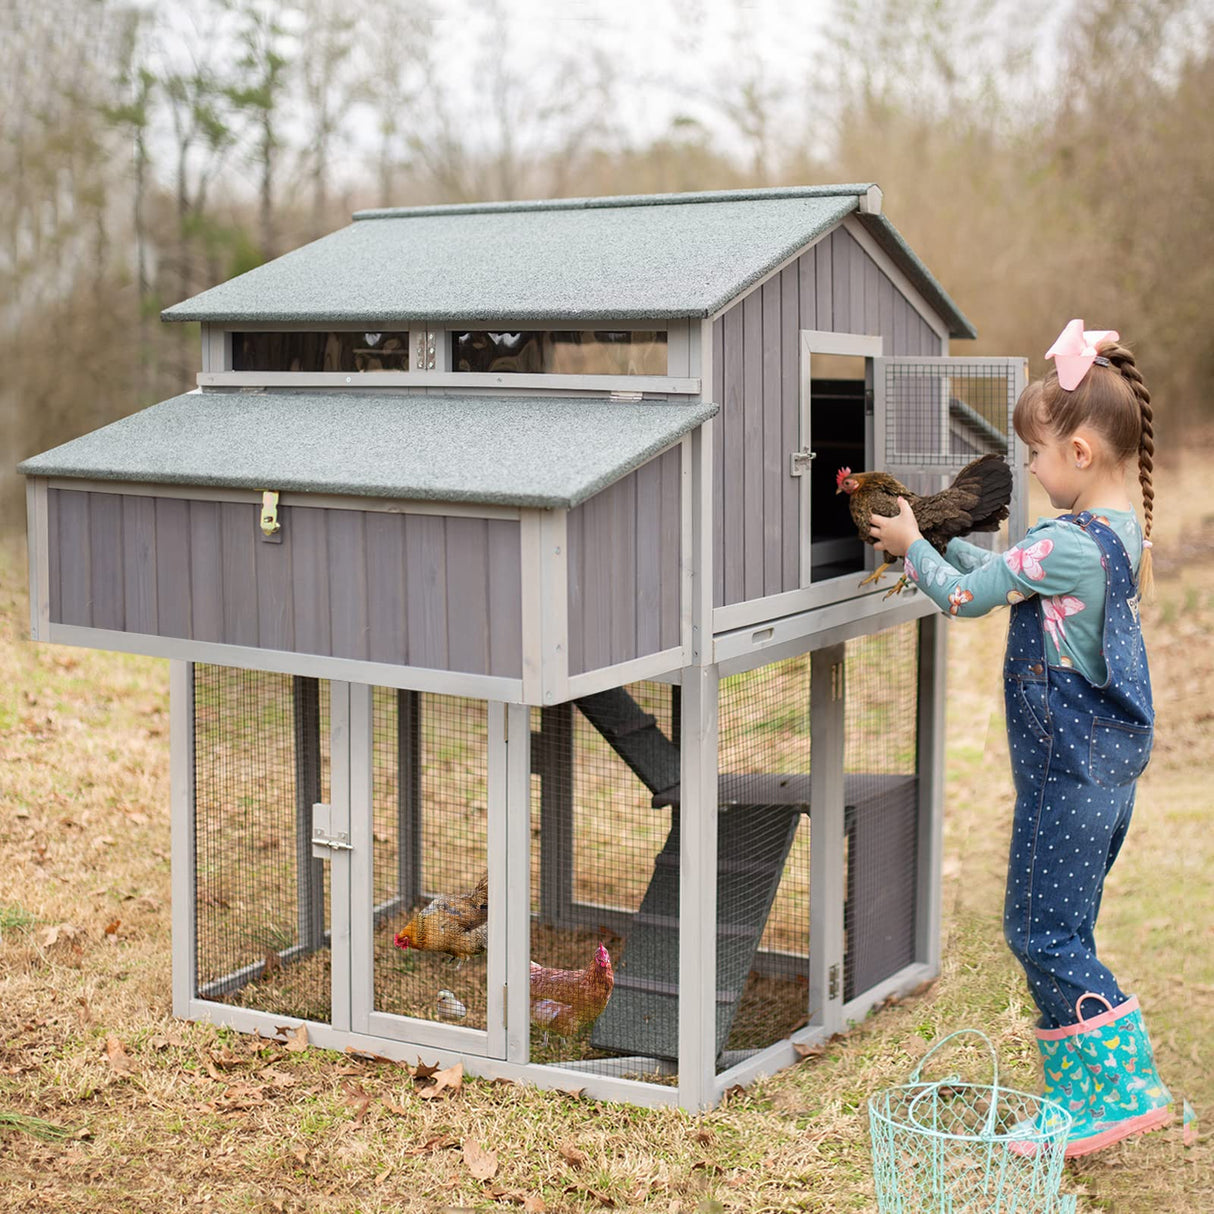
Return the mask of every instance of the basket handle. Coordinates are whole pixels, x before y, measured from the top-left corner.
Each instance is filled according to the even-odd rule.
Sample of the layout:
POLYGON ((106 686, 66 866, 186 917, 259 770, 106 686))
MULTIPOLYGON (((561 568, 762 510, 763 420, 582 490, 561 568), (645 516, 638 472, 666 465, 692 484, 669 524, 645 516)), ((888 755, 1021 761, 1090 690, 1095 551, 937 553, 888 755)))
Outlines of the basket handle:
POLYGON ((920 1082, 920 1074, 928 1059, 950 1041, 964 1035, 974 1035, 981 1039, 990 1054, 992 1066, 992 1088, 998 1088, 999 1078, 997 1054, 990 1040, 981 1030, 967 1028, 952 1032, 929 1048, 920 1059, 918 1064, 911 1073, 909 1081, 912 1085, 920 1082))

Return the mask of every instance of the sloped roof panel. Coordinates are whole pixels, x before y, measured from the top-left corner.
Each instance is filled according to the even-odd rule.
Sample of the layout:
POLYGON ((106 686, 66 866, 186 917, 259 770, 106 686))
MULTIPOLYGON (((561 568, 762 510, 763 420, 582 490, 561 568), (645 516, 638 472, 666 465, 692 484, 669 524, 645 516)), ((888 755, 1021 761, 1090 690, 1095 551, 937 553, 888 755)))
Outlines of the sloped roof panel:
POLYGON ((170 399, 23 462, 18 471, 31 475, 131 482, 341 494, 401 499, 549 507, 574 506, 633 470, 716 413, 716 404, 619 403, 602 398, 483 396, 430 396, 361 392, 344 393, 281 391, 261 393, 192 392, 170 399))

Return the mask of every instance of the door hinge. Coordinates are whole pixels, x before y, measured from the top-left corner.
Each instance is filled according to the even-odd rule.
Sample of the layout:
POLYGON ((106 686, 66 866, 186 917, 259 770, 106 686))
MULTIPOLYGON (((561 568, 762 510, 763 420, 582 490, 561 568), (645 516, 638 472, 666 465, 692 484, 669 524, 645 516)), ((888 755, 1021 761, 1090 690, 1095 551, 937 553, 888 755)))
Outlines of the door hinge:
POLYGON ((353 851, 353 846, 346 832, 330 832, 332 808, 329 804, 314 803, 312 807, 312 826, 311 841, 313 858, 332 859, 332 852, 353 851))
POLYGON ((609 400, 614 403, 640 403, 643 399, 643 393, 639 391, 614 390, 609 392, 609 400))
POLYGON ((789 475, 795 477, 803 476, 810 469, 811 462, 816 458, 817 453, 807 448, 803 448, 790 454, 789 458, 790 462, 789 475))
POLYGON ((281 542, 280 530, 281 524, 278 515, 279 492, 266 490, 262 494, 262 502, 260 520, 260 528, 265 539, 275 542, 281 542))
POLYGON ((839 964, 830 965, 829 971, 828 998, 832 1000, 837 998, 839 994, 839 964))

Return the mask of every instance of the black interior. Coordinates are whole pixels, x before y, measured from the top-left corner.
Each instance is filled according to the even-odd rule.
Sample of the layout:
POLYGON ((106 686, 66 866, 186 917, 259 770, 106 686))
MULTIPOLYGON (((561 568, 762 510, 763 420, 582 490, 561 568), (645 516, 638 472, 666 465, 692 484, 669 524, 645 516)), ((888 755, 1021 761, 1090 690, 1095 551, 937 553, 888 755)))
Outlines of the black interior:
POLYGON ((864 545, 857 535, 845 497, 836 493, 836 474, 844 465, 855 471, 865 470, 869 462, 865 447, 865 423, 866 389, 864 381, 844 379, 812 379, 811 384, 811 447, 817 453, 811 471, 811 579, 814 583, 864 569, 864 545))

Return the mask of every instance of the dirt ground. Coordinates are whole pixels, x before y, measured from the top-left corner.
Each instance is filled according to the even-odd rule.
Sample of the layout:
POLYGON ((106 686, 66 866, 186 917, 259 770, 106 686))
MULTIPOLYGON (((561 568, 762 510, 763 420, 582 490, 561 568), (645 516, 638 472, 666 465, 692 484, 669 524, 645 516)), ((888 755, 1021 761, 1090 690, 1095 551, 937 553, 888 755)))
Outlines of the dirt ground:
MULTIPOLYGON (((1000 940, 1000 905, 1012 798, 1002 731, 999 665, 1006 616, 950 626, 943 973, 929 990, 881 1009, 825 1049, 701 1116, 599 1103, 516 1085, 420 1074, 393 1063, 320 1051, 297 1039, 273 1043, 171 1018, 167 678, 165 662, 29 643, 23 545, 13 538, 0 551, 0 1211, 439 1211, 464 1209, 706 1211, 874 1210, 865 1105, 868 1096, 904 1079, 931 1040, 960 1027, 981 1027, 996 1044, 1007 1085, 1032 1091, 1036 1083, 1028 994, 1000 940)), ((1214 1208, 1214 898, 1211 805, 1214 770, 1214 443, 1196 444, 1157 472, 1157 593, 1143 613, 1158 710, 1157 751, 1141 784, 1134 826, 1108 886, 1099 933, 1102 953, 1144 1006, 1162 1076, 1197 1115, 1188 1145, 1180 1123, 1069 1165, 1063 1183, 1082 1211, 1171 1214, 1214 1208)), ((981 1056, 962 1050, 958 1065, 976 1070, 981 1056)))

